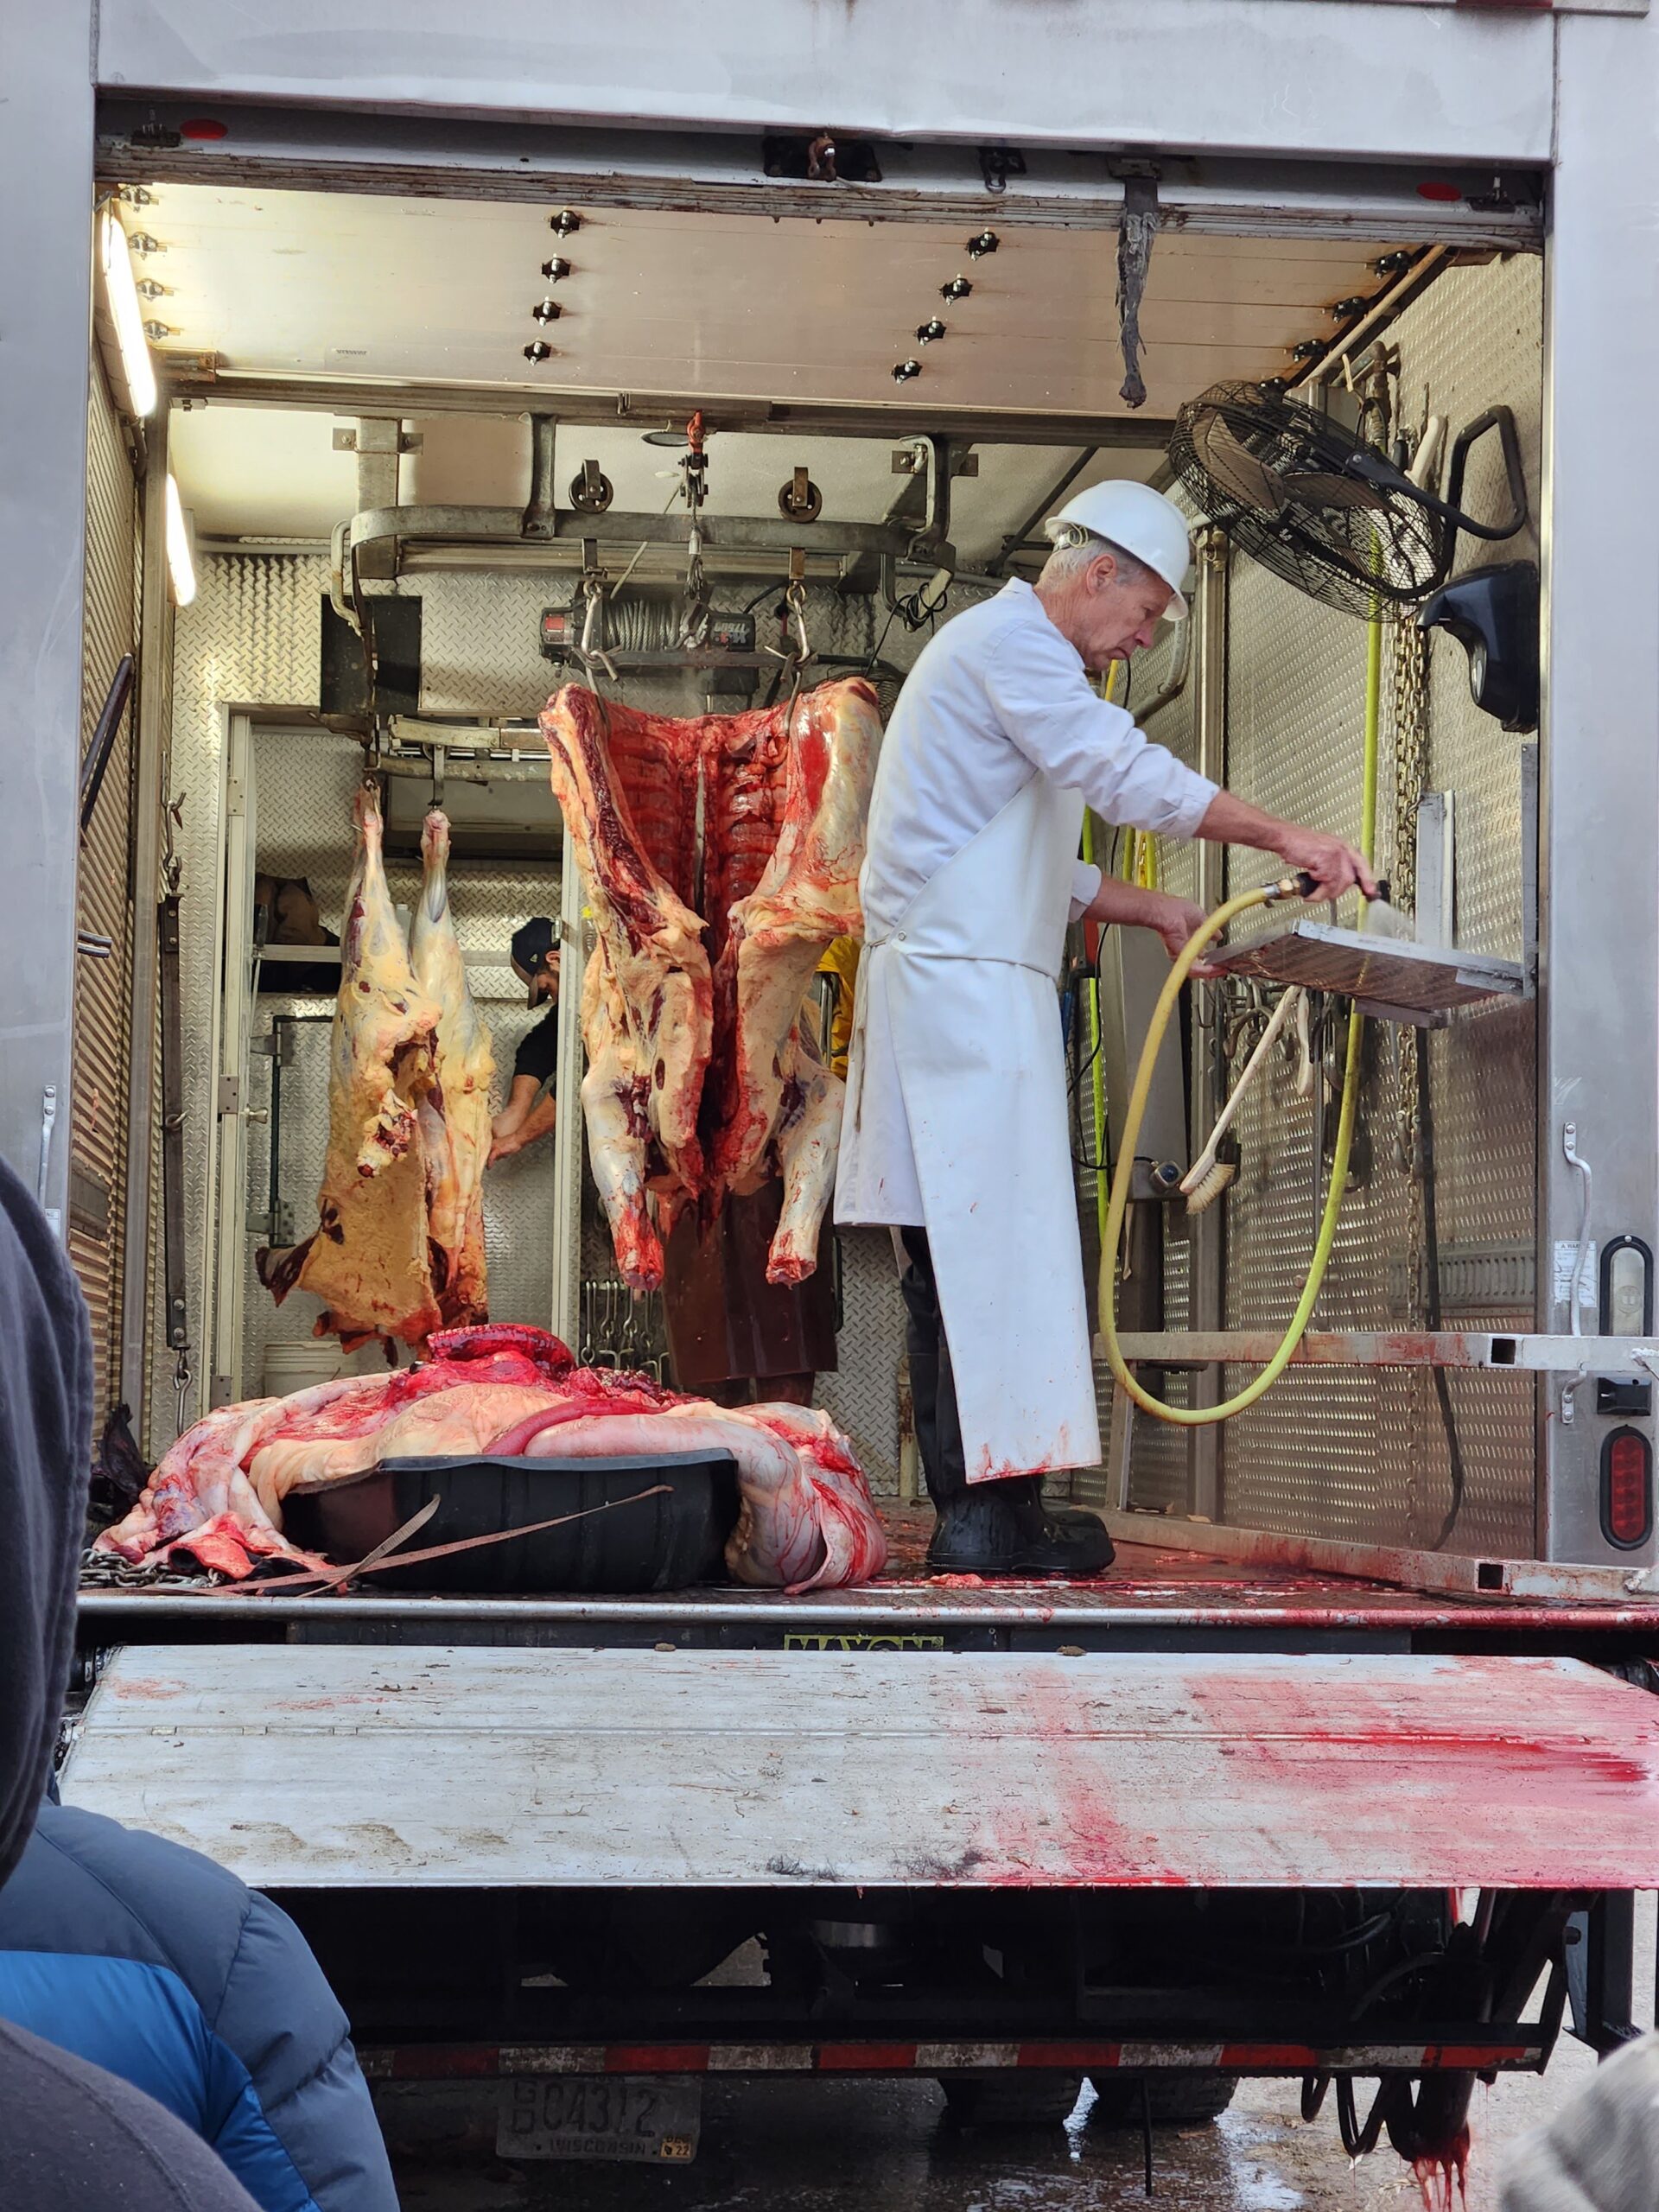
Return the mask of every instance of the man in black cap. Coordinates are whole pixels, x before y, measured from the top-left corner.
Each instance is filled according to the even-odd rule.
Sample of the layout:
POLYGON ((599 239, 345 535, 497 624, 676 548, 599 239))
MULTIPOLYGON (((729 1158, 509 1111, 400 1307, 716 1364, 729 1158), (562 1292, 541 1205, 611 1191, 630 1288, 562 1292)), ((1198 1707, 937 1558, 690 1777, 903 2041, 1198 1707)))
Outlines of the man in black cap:
POLYGON ((528 1032, 518 1048, 507 1103, 493 1122, 489 1165, 518 1153, 552 1130, 556 1118, 556 1078, 560 958, 557 928, 554 921, 543 917, 531 918, 512 934, 510 948, 512 969, 527 988, 530 1007, 546 1006, 543 1018, 528 1032))

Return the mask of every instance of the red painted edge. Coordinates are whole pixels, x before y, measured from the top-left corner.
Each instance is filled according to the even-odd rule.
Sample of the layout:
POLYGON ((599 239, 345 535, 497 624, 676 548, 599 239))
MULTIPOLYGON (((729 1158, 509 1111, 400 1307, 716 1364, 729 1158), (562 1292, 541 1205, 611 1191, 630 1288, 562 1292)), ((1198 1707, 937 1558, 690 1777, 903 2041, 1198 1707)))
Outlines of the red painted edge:
POLYGON ((499 2046, 413 2046, 397 2047, 391 2054, 391 2075, 396 2080, 493 2078, 500 2071, 499 2046))
POLYGON ((816 2052, 816 2070, 822 2072, 909 2071, 916 2068, 918 2046, 914 2043, 876 2044, 821 2044, 816 2052))
POLYGON ((610 2045, 604 2050, 604 2069, 607 2073, 706 2072, 709 2064, 710 2047, 706 2045, 610 2045))
POLYGON ((1297 2045, 1261 2045, 1223 2044, 1218 2065, 1221 2070, 1246 2068, 1252 2064, 1290 2067, 1301 2070, 1318 2070, 1318 2055, 1312 2047, 1297 2045))

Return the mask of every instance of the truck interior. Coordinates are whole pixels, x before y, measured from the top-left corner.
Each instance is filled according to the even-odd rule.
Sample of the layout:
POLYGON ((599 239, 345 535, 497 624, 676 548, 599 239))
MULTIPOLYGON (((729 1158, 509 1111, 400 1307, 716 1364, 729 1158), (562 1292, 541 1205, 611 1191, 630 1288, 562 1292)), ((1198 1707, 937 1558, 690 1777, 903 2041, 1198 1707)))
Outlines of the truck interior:
MULTIPOLYGON (((307 1230, 327 1143, 326 1058, 358 785, 384 779, 393 896, 413 901, 425 808, 452 817, 452 899, 474 991, 505 1061, 532 1021, 506 940, 532 914, 560 920, 578 965, 583 902, 535 718, 565 681, 685 715, 768 702, 791 677, 866 673, 885 708, 940 620, 1042 563, 1044 520, 1074 487, 1124 474, 1174 489, 1194 517, 1194 620, 1135 664, 1116 692, 1154 738, 1275 812, 1369 839, 1411 942, 1386 972, 1336 914, 1285 950, 1262 915, 1240 919, 1230 980, 1188 991, 1128 1134, 1130 1088, 1167 961, 1080 937, 1062 990, 1084 1261, 1145 1394, 1192 1414, 1241 1390, 1277 1349, 1325 1224, 1329 1256, 1304 1354, 1225 1424, 1172 1425, 1097 1368, 1106 1464, 1054 1483, 1109 1516, 1120 1567, 1089 1588, 949 1588, 923 1579, 893 1254, 880 1230, 836 1238, 839 1367, 817 1382, 895 1532, 881 1582, 810 1599, 711 1588, 647 1598, 231 1592, 201 1574, 88 1570, 86 1689, 65 1793, 211 1850, 300 1916, 386 2076, 511 2069, 527 2045, 556 2073, 766 2066, 938 2074, 963 2109, 1065 2110, 1081 2075, 1157 2084, 1160 2114, 1216 2110, 1241 2073, 1300 2075, 1310 2113, 1332 2082, 1344 2142, 1453 2158, 1476 2076, 1544 2063, 1563 2018, 1609 2045, 1628 2022, 1630 1889, 1659 1883, 1650 1812, 1659 1755, 1637 1565, 1653 1535, 1648 1378, 1583 1368, 1600 1538, 1565 1560, 1547 1540, 1539 1332, 1639 1336, 1651 1323, 1651 1254, 1539 1250, 1537 585, 1542 534, 1543 183, 1533 175, 1167 162, 1160 178, 1060 153, 935 189, 918 151, 779 137, 742 180, 664 136, 555 189, 484 127, 429 158, 394 118, 364 118, 346 145, 286 118, 112 104, 100 123, 100 201, 130 251, 164 396, 142 424, 107 317, 93 346, 85 741, 130 655, 148 716, 118 725, 83 851, 70 1241, 97 1327, 103 1399, 151 1461, 200 1413, 336 1371, 304 1299, 271 1302, 251 1253, 307 1230), (1240 548, 1169 458, 1182 408, 1220 385, 1308 407, 1468 515, 1452 574, 1510 569, 1497 611, 1464 594, 1428 629, 1332 602, 1240 548), (1207 1205, 1173 1195, 1253 1059, 1207 1205), (147 842, 168 872, 159 940, 126 868, 147 842), (154 1046, 130 1014, 147 961, 161 980, 154 1046), (1126 1175, 1125 1265, 1107 1223, 1112 1168, 1126 1175), (174 484, 168 568, 143 541, 174 484), (372 1757, 373 1815, 340 1809, 372 1757), (1277 992, 1300 981, 1300 1010, 1268 1036, 1277 992)), ((486 1182, 492 1315, 555 1328, 588 1361, 670 1375, 661 1313, 620 1284, 584 1153, 575 992, 563 995, 557 1129, 486 1182)), ((1177 846, 1090 823, 1096 859, 1211 907, 1275 873, 1268 855, 1177 846)), ((1210 442, 1238 509, 1262 478, 1210 442)))

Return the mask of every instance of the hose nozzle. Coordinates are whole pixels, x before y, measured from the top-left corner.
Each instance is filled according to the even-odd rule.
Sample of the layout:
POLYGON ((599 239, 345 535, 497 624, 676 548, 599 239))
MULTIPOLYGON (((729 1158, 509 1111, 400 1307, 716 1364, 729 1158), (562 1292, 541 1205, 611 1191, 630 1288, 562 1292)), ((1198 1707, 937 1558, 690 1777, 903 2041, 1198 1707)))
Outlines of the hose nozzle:
POLYGON ((1303 870, 1291 872, 1267 887, 1267 900, 1270 902, 1287 898, 1295 898, 1306 900, 1313 898, 1316 888, 1315 879, 1311 873, 1303 870))

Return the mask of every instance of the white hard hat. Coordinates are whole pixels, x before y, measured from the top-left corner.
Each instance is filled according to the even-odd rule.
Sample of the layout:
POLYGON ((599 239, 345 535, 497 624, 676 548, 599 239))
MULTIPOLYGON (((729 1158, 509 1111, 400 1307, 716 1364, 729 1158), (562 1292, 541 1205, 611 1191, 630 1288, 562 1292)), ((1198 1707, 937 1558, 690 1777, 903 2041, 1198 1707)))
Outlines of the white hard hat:
POLYGON ((1169 585, 1173 597, 1163 615, 1173 621, 1185 619, 1188 610, 1182 588, 1192 556, 1187 520, 1173 501, 1147 484, 1129 480, 1107 480, 1074 495, 1045 525, 1047 534, 1057 544, 1067 540, 1070 525, 1110 542, 1145 564, 1169 585))

